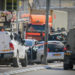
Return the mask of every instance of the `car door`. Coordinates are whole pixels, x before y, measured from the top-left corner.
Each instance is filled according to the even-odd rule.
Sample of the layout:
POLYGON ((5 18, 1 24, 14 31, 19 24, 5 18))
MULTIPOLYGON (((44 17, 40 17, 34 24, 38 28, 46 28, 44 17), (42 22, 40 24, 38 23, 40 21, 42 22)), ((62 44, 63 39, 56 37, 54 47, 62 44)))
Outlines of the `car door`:
POLYGON ((41 56, 44 55, 44 45, 42 44, 41 46, 41 43, 38 47, 37 54, 37 61, 40 61, 41 60, 41 56))
POLYGON ((4 39, 5 41, 4 37, 4 33, 0 32, 0 53, 4 52, 1 50, 4 50, 4 39))
POLYGON ((4 44, 3 44, 4 46, 4 50, 7 50, 9 52, 10 51, 9 44, 11 40, 9 35, 7 35, 9 34, 5 32, 4 35, 4 44))
POLYGON ((17 41, 18 49, 17 49, 19 52, 19 58, 24 58, 25 54, 25 48, 23 44, 22 43, 22 39, 18 34, 17 37, 17 41))
POLYGON ((37 54, 38 46, 34 46, 32 49, 32 59, 35 60, 37 59, 37 54))

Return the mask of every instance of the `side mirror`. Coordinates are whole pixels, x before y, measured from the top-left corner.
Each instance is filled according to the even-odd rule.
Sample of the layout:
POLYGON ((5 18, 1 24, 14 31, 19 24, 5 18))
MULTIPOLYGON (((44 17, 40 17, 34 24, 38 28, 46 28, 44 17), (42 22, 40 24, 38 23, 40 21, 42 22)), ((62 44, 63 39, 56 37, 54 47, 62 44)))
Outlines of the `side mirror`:
POLYGON ((18 35, 15 33, 14 34, 14 40, 17 40, 18 35))
POLYGON ((70 45, 66 45, 67 50, 70 50, 70 45))
POLYGON ((19 30, 18 34, 20 38, 21 36, 21 32, 19 30))
POLYGON ((15 35, 14 40, 17 40, 17 37, 15 35))
POLYGON ((34 46, 33 49, 35 51, 39 50, 38 49, 38 48, 34 46))
POLYGON ((11 33, 10 37, 12 41, 13 38, 13 35, 11 33))
POLYGON ((23 40, 21 40, 22 45, 25 45, 25 41, 23 40))

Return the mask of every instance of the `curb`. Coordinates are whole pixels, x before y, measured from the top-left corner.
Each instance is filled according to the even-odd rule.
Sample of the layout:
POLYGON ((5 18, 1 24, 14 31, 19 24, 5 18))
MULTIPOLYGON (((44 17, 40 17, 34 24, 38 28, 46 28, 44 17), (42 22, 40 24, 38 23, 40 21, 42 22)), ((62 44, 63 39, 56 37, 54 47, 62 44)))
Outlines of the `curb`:
MULTIPOLYGON (((28 68, 28 69, 20 69, 20 70, 16 70, 16 71, 5 72, 5 73, 3 73, 2 75, 14 75, 14 74, 23 73, 23 72, 37 71, 37 70, 43 70, 43 69, 47 69, 50 68, 49 66, 43 66, 43 67, 34 67, 34 68, 28 68)), ((1 74, 0 74, 1 75, 1 74)))

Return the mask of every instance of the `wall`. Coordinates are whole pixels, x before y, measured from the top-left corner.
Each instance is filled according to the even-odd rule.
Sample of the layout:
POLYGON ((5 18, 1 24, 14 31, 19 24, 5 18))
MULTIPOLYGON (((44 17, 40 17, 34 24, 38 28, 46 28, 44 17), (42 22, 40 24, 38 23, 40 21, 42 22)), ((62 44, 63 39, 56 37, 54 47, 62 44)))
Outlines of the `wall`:
POLYGON ((68 10, 68 29, 71 29, 75 27, 75 9, 70 9, 72 10, 68 10))
POLYGON ((68 20, 68 13, 65 11, 63 11, 53 10, 53 26, 55 29, 56 31, 58 27, 59 28, 62 29, 60 28, 65 28, 65 30, 67 30, 68 20))

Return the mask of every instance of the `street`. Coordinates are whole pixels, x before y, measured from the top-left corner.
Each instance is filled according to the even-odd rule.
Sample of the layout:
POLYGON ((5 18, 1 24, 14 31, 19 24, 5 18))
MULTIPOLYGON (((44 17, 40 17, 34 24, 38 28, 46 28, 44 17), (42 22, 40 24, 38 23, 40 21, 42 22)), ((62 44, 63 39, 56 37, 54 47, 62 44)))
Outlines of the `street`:
POLYGON ((53 69, 47 69, 38 71, 30 72, 19 74, 14 74, 17 75, 75 75, 75 71, 65 71, 59 68, 55 69, 57 70, 53 69))
POLYGON ((75 69, 66 71, 66 69, 64 72, 63 67, 63 62, 56 62, 52 63, 47 64, 49 65, 44 65, 38 64, 40 65, 35 64, 33 65, 29 65, 26 67, 22 67, 16 68, 9 66, 0 66, 0 75, 35 75, 37 72, 37 75, 42 75, 40 74, 47 75, 45 74, 49 75, 51 72, 51 75, 56 75, 54 74, 58 75, 56 74, 61 75, 74 75, 75 71, 75 69))
POLYGON ((75 0, 0 0, 0 75, 75 75, 75 0))

